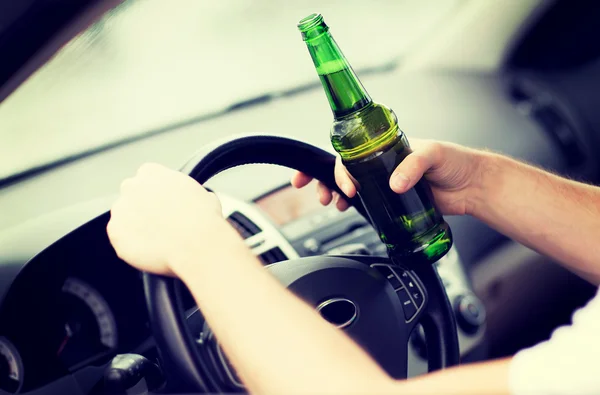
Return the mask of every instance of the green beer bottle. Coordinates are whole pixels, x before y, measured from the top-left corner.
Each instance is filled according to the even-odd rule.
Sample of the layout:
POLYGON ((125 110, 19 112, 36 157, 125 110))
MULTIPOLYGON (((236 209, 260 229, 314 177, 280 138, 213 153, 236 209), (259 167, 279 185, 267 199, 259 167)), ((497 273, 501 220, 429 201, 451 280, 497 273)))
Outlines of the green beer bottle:
POLYGON ((436 208, 430 188, 426 181, 421 180, 410 190, 402 194, 397 194, 390 189, 389 180, 392 172, 411 151, 407 138, 398 126, 396 115, 388 107, 373 102, 334 40, 321 14, 312 14, 298 22, 298 27, 307 46, 330 104, 334 118, 330 137, 334 148, 340 154, 342 161, 354 179, 359 196, 371 218, 373 224, 381 239, 386 244, 390 258, 404 264, 433 263, 446 254, 452 245, 452 237, 450 229, 436 208))

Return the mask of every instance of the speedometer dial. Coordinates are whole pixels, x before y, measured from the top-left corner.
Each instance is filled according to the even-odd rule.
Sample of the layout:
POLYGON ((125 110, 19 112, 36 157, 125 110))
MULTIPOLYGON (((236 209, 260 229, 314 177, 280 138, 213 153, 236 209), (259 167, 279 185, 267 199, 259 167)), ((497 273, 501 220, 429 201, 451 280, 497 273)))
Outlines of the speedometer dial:
POLYGON ((11 393, 15 393, 20 390, 23 382, 23 367, 21 359, 15 347, 4 337, 0 337, 0 389, 7 391, 11 393))
POLYGON ((57 349, 57 355, 68 369, 73 369, 115 350, 118 345, 118 337, 116 324, 113 313, 106 301, 98 291, 82 280, 71 277, 66 280, 62 289, 63 293, 62 299, 66 317, 64 324, 64 336, 57 349))

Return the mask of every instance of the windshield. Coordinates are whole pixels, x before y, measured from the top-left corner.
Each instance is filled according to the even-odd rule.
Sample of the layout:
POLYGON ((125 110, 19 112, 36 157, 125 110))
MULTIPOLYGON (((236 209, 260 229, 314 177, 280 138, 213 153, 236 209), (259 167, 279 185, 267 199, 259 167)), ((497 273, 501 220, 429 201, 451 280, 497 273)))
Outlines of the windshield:
POLYGON ((361 69, 389 64, 410 53, 410 48, 449 17, 460 0, 403 1, 399 0, 306 0, 297 2, 280 0, 221 0, 217 1, 179 0, 172 2, 161 0, 127 0, 73 40, 0 105, 0 180, 14 174, 82 152, 226 108, 232 104, 274 91, 289 89, 317 81, 316 73, 296 27, 297 21, 313 12, 321 12, 342 49, 359 74, 361 69))

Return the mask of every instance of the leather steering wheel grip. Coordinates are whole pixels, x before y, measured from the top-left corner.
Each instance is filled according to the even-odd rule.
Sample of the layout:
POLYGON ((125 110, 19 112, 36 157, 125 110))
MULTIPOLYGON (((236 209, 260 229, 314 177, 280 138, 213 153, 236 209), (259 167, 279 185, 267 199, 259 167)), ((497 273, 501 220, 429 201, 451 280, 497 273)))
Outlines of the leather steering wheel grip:
MULTIPOLYGON (((330 189, 337 192, 342 196, 346 196, 335 183, 334 170, 336 157, 332 154, 309 144, 292 139, 274 136, 261 136, 234 137, 218 141, 218 145, 208 145, 196 153, 184 166, 181 171, 188 174, 202 184, 212 177, 225 170, 242 165, 253 164, 273 164, 298 170, 308 175, 318 179, 330 189)), ((369 218, 359 197, 345 199, 353 206, 370 222, 369 218)))
MULTIPOLYGON (((187 329, 183 312, 179 288, 183 286, 178 279, 144 273, 144 285, 149 314, 167 381, 171 386, 169 390, 188 390, 192 388, 207 392, 217 392, 221 390, 211 374, 212 367, 208 365, 206 359, 200 356, 196 342, 187 329)), ((273 136, 250 136, 217 141, 217 145, 208 145, 194 155, 181 170, 202 184, 222 171, 238 166, 249 164, 270 164, 283 166, 301 171, 319 180, 331 189, 343 194, 336 184, 334 177, 335 156, 314 146, 292 139, 273 136)), ((433 293, 430 301, 438 300, 427 307, 428 318, 423 320, 423 324, 430 348, 430 370, 449 367, 458 363, 458 347, 456 327, 453 314, 440 280, 432 265, 418 271, 429 293, 433 293)), ((369 218, 359 198, 347 199, 368 221, 369 218)))

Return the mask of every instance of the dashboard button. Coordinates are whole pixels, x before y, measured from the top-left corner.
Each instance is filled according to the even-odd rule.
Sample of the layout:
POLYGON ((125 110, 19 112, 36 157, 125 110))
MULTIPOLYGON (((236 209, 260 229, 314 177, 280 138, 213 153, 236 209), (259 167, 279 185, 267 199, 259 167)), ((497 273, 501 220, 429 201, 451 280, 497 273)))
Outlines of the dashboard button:
POLYGON ((485 322, 486 316, 485 309, 481 301, 475 296, 471 294, 467 294, 458 297, 455 303, 455 312, 458 324, 461 329, 468 334, 475 334, 485 322))
POLYGON ((306 250, 310 252, 315 253, 319 252, 320 247, 320 243, 314 238, 310 238, 306 240, 305 240, 303 244, 303 246, 306 250))
POLYGON ((392 273, 390 273, 387 278, 387 279, 395 290, 403 287, 402 286, 402 285, 395 275, 392 273))
POLYGON ((396 292, 401 302, 404 313, 406 320, 412 319, 416 313, 417 310, 410 297, 407 291, 403 288, 396 292))
POLYGON ((419 308, 423 305, 424 298, 423 295, 420 290, 416 289, 418 290, 413 290, 411 293, 412 298, 418 309, 419 308))
POLYGON ((419 289, 415 282, 410 277, 405 283, 405 284, 409 292, 416 291, 419 289))
POLYGON ((408 284, 409 281, 413 281, 412 280, 410 276, 407 271, 402 271, 398 273, 399 276, 401 281, 406 284, 408 284))

